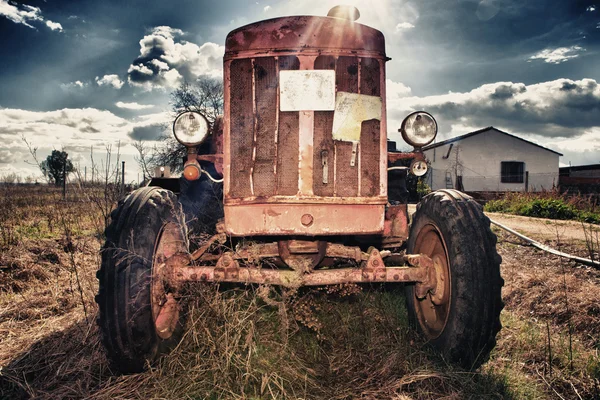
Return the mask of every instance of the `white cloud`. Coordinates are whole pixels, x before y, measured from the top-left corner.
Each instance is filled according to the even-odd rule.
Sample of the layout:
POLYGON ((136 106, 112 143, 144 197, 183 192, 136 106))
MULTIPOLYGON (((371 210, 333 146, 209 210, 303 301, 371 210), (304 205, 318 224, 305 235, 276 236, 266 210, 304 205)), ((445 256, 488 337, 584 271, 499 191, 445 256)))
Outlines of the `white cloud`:
POLYGON ((272 7, 268 5, 266 6, 265 6, 263 10, 264 12, 268 12, 271 8, 272 7))
POLYGON ((586 10, 586 11, 591 12, 595 11, 596 9, 595 5, 591 5, 587 7, 586 10))
MULTIPOLYGON (((40 8, 24 4, 19 4, 11 3, 7 0, 0 0, 0 15, 5 17, 15 23, 24 25, 32 29, 36 29, 30 22, 38 21, 43 23, 44 19, 40 8)), ((60 32, 63 30, 61 25, 62 24, 47 20, 45 24, 49 28, 54 31, 56 30, 60 32)))
MULTIPOLYGON (((134 157, 137 153, 132 144, 140 135, 153 130, 160 133, 160 128, 167 125, 171 118, 170 114, 165 112, 144 115, 139 117, 127 119, 119 117, 109 111, 92 108, 68 109, 40 112, 17 109, 0 109, 0 140, 3 144, 0 154, 0 175, 8 170, 7 165, 22 176, 39 173, 24 161, 31 160, 27 147, 21 138, 24 134, 29 143, 38 148, 37 154, 42 160, 54 149, 65 149, 69 154, 69 158, 79 163, 81 167, 88 166, 88 175, 91 170, 90 148, 93 147, 97 165, 104 160, 106 153, 106 146, 111 145, 113 158, 116 156, 117 146, 120 142, 121 159, 127 161, 127 180, 137 180, 137 171, 134 157), (2 165, 2 160, 14 163, 2 165)), ((154 141, 157 137, 146 137, 154 141)))
POLYGON ((529 60, 534 60, 539 59, 543 60, 547 63, 559 64, 578 57, 585 49, 579 46, 575 45, 570 47, 564 47, 553 49, 546 49, 539 52, 530 57, 529 60))
POLYGON ((62 24, 48 20, 46 20, 46 24, 50 29, 54 31, 57 30, 60 32, 64 31, 63 30, 62 24))
POLYGON ((111 86, 116 89, 120 89, 123 86, 124 82, 120 80, 119 76, 115 74, 108 74, 110 75, 105 75, 101 78, 97 76, 96 76, 95 80, 99 87, 100 86, 111 86))
POLYGON ((132 110, 140 110, 152 108, 156 107, 153 105, 149 105, 141 104, 134 102, 122 102, 120 101, 114 104, 119 108, 127 109, 132 110))
POLYGON ((20 6, 23 8, 18 8, 17 6, 10 3, 6 0, 0 0, 0 15, 4 16, 10 20, 18 24, 22 24, 30 28, 35 29, 32 25, 27 22, 34 21, 43 21, 43 17, 41 15, 41 9, 37 7, 30 6, 24 4, 20 6))
POLYGON ((167 90, 175 88, 185 80, 192 81, 203 75, 220 78, 222 74, 222 59, 225 47, 209 42, 199 45, 178 38, 186 33, 178 29, 165 26, 160 26, 152 29, 150 33, 140 40, 140 55, 130 66, 128 70, 128 81, 130 85, 144 88, 149 91, 155 89, 167 90))
POLYGON ((395 32, 398 33, 406 30, 413 29, 415 26, 412 24, 408 22, 401 22, 396 25, 395 32))
POLYGON ((79 88, 79 89, 83 88, 87 86, 87 83, 86 83, 79 80, 76 81, 60 85, 61 89, 66 90, 72 89, 75 88, 79 88))
POLYGON ((403 98, 411 95, 411 88, 403 84, 404 83, 395 82, 389 79, 386 79, 386 90, 387 100, 388 104, 400 98, 403 98))
POLYGON ((396 131, 404 117, 412 111, 421 110, 431 112, 438 121, 440 128, 441 140, 491 125, 496 127, 528 138, 562 152, 567 142, 577 143, 578 149, 585 149, 586 135, 592 131, 598 138, 598 149, 600 150, 600 86, 594 79, 571 80, 566 78, 529 85, 523 83, 499 82, 483 85, 468 92, 446 94, 422 97, 412 96, 395 98, 388 96, 388 124, 390 137, 398 139, 396 131))

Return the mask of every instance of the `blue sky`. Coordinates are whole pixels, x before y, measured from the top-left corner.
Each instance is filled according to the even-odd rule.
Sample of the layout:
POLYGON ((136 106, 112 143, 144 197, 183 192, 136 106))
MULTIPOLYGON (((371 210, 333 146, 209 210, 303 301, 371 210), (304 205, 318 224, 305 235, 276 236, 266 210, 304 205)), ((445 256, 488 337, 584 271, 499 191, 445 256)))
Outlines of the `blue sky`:
MULTIPOLYGON (((192 81, 203 75, 220 77, 225 37, 230 30, 254 21, 288 15, 324 15, 338 0, 273 0, 248 2, 239 0, 204 1, 34 1, 16 2, 0 0, 0 141, 0 176, 14 171, 24 176, 38 172, 28 163, 28 153, 22 135, 37 146, 39 155, 45 157, 51 150, 65 148, 80 167, 90 164, 90 145, 100 159, 106 145, 121 143, 121 153, 130 166, 128 180, 138 179, 132 144, 137 138, 156 139, 170 117, 169 93, 184 80, 192 81)), ((492 125, 564 153, 561 164, 600 163, 600 2, 589 1, 515 0, 471 0, 371 1, 343 1, 358 6, 362 15, 358 22, 374 27, 385 33, 387 54, 393 59, 387 65, 389 138, 399 140, 397 129, 403 117, 412 110, 425 109, 438 118, 441 138, 447 138, 492 125)))

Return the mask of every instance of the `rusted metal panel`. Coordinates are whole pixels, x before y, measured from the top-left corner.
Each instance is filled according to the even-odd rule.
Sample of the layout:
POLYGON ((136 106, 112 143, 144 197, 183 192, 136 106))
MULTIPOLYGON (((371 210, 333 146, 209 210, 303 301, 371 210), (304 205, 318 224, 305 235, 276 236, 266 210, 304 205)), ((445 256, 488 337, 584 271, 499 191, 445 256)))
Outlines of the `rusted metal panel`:
POLYGON ((362 94, 374 96, 381 96, 380 71, 380 67, 378 59, 362 57, 360 64, 361 68, 360 69, 361 74, 360 77, 360 93, 362 94))
POLYGON ((407 239, 409 234, 408 213, 407 204, 401 204, 399 205, 392 205, 387 207, 385 215, 385 221, 384 223, 385 227, 383 235, 385 240, 389 239, 389 242, 399 241, 401 242, 407 239))
POLYGON ((254 65, 255 99, 256 123, 253 177, 254 195, 259 196, 270 196, 276 194, 276 186, 274 166, 275 162, 275 142, 273 133, 276 129, 278 111, 276 107, 278 86, 276 59, 272 57, 255 58, 254 65))
MULTIPOLYGON (((343 197, 358 195, 358 166, 351 166, 353 144, 349 142, 335 141, 335 173, 336 177, 335 186, 335 195, 343 197)), ((355 57, 339 57, 336 64, 336 78, 337 90, 352 93, 358 93, 358 59, 355 57)))
POLYGON ((348 25, 348 21, 317 17, 292 17, 258 23, 232 32, 228 40, 225 59, 225 150, 224 155, 225 185, 225 224, 227 231, 242 234, 321 234, 342 234, 350 231, 357 234, 383 231, 383 215, 377 215, 378 222, 362 229, 361 225, 350 226, 351 216, 346 216, 343 222, 332 223, 326 228, 315 221, 310 229, 298 222, 303 214, 278 220, 278 226, 268 224, 260 217, 253 228, 247 213, 263 212, 255 208, 245 210, 246 215, 238 211, 242 206, 251 205, 264 208, 276 204, 306 207, 337 204, 382 207, 387 201, 387 148, 385 120, 385 59, 383 36, 376 30, 351 22, 353 33, 340 34, 339 27, 348 25), (332 136, 332 124, 335 111, 280 111, 279 71, 326 69, 335 71, 337 91, 381 97, 382 106, 381 121, 371 120, 361 123, 359 142, 333 141, 332 136), (235 74, 239 69, 234 68, 236 60, 251 64, 247 72, 251 79, 252 133, 240 138, 235 126, 241 125, 240 110, 248 107, 235 93, 241 85, 235 74), (247 158, 235 158, 242 148, 251 148, 250 175, 248 180, 246 165, 247 158), (266 72, 269 77, 273 71, 274 79, 263 81, 266 72), (326 25, 337 32, 333 37, 328 29, 326 25), (247 144, 249 136, 252 144, 247 144))
MULTIPOLYGON (((279 112, 278 143, 277 166, 277 194, 282 195, 296 195, 298 192, 298 187, 299 173, 298 169, 299 149, 299 112, 290 111, 292 112, 279 112)), ((296 70, 300 68, 300 63, 297 57, 279 57, 279 70, 296 70)))
POLYGON ((338 18, 333 18, 313 16, 293 16, 262 21, 244 26, 229 33, 226 40, 226 59, 248 51, 257 51, 270 52, 280 50, 291 50, 304 51, 313 49, 320 51, 347 49, 368 51, 374 56, 385 57, 385 42, 383 34, 376 29, 354 22, 338 18))
POLYGON ((377 59, 380 66, 380 93, 383 105, 382 108, 382 115, 380 127, 382 133, 380 141, 380 162, 379 166, 380 170, 380 196, 387 196, 388 183, 387 168, 388 164, 387 155, 387 119, 386 96, 386 80, 385 59, 377 59))
POLYGON ((351 197, 330 197, 308 196, 278 196, 264 197, 228 198, 225 199, 225 205, 268 204, 278 203, 285 204, 327 204, 350 205, 358 205, 362 204, 371 205, 385 205, 387 202, 387 197, 382 196, 372 197, 359 197, 355 196, 351 197))
POLYGON ((231 155, 230 164, 231 173, 230 194, 235 197, 243 197, 252 195, 251 184, 252 155, 253 149, 254 125, 252 79, 252 59, 241 59, 232 61, 230 69, 231 82, 230 99, 229 98, 231 113, 230 134, 233 138, 230 148, 231 155))
MULTIPOLYGON (((314 150, 313 159, 313 190, 315 195, 322 196, 333 196, 334 192, 334 145, 332 137, 333 116, 333 112, 325 111, 316 111, 314 114, 314 133, 313 146, 314 150)), ((336 57, 330 56, 320 56, 315 59, 314 69, 322 69, 335 70, 336 57)))
POLYGON ((361 164, 360 168, 361 178, 361 195, 369 197, 377 196, 379 193, 380 171, 379 167, 380 159, 380 148, 381 122, 378 120, 371 120, 362 122, 360 144, 360 156, 361 164))
MULTIPOLYGON (((223 131, 224 127, 222 115, 216 118, 216 119, 213 125, 212 134, 212 142, 215 160, 208 160, 213 162, 216 170, 219 174, 223 174, 223 153, 224 149, 223 138, 223 131)), ((198 157, 199 161, 201 156, 198 157)))
POLYGON ((325 204, 321 203, 313 204, 291 204, 273 203, 271 204, 257 204, 233 206, 229 205, 224 208, 227 233, 233 236, 268 235, 312 235, 367 234, 382 234, 384 227, 384 221, 385 205, 369 205, 365 204, 349 205, 325 204), (307 225, 302 223, 304 215, 310 215, 313 221, 307 225), (355 217, 360 214, 360 218, 355 217))

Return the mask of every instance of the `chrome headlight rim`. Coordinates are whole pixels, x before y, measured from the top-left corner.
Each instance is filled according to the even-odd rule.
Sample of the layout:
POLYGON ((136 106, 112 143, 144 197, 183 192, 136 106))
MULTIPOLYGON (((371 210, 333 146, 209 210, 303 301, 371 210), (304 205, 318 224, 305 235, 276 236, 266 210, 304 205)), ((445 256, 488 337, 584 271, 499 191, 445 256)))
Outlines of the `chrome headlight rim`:
POLYGON ((207 118, 201 113, 197 111, 183 111, 178 114, 175 119, 173 123, 172 130, 175 138, 178 142, 187 147, 193 147, 198 146, 204 142, 209 135, 209 122, 207 118), (189 138, 183 138, 181 134, 183 132, 179 132, 179 136, 176 129, 178 121, 186 115, 189 116, 193 116, 199 119, 200 123, 198 129, 194 135, 189 138))
POLYGON ((403 121, 399 130, 405 142, 412 146, 416 148, 421 148, 433 142, 437 136, 438 130, 438 125, 436 119, 429 113, 425 111, 416 111, 409 114, 403 121), (412 118, 416 118, 421 115, 425 116, 431 119, 434 128, 433 133, 430 138, 427 138, 421 141, 415 140, 414 141, 415 137, 410 137, 407 129, 407 125, 412 118))

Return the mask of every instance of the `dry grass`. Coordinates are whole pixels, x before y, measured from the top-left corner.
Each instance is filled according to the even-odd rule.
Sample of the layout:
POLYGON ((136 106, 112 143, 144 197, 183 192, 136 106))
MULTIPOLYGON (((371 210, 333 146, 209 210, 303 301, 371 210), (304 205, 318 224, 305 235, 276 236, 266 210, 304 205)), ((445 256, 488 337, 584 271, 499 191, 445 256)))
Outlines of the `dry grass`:
MULTIPOLYGON (((503 267, 507 305, 502 317, 505 326, 490 361, 476 373, 455 369, 436 356, 408 325, 401 288, 377 286, 361 287, 350 285, 320 289, 293 291, 257 286, 189 286, 188 291, 190 325, 180 346, 145 373, 118 377, 110 371, 98 338, 95 322, 97 310, 93 300, 96 289, 95 273, 101 241, 94 220, 102 214, 89 207, 47 199, 38 203, 18 205, 20 219, 11 220, 15 231, 22 232, 18 243, 4 245, 0 253, 0 398, 92 398, 103 399, 126 398, 213 398, 396 399, 561 398, 590 398, 599 397, 600 362, 598 356, 598 311, 593 302, 600 282, 594 272, 568 265, 567 283, 571 312, 566 315, 561 296, 562 276, 555 258, 509 242, 513 240, 503 236, 499 247, 505 261, 503 267), (62 228, 51 231, 40 222, 40 231, 23 230, 22 226, 32 226, 42 203, 63 215, 73 215, 62 228), (573 369, 570 365, 567 322, 573 325, 573 369), (552 363, 548 356, 546 321, 549 325, 552 363)), ((29 191, 21 191, 20 197, 29 196, 29 191)))

